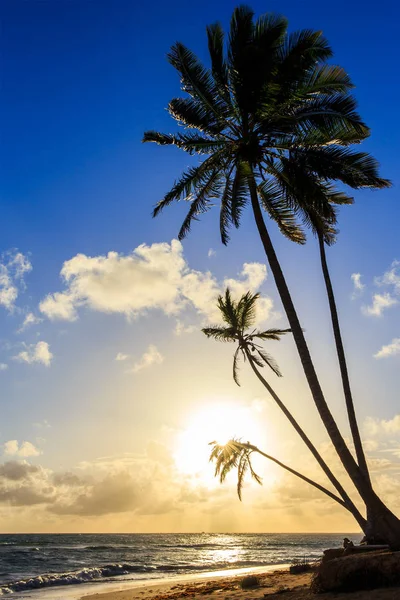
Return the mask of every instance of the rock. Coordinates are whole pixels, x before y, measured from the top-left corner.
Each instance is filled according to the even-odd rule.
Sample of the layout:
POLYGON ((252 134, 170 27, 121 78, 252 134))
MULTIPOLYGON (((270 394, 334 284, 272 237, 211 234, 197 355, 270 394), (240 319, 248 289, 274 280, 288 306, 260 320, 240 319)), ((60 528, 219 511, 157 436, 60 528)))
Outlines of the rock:
POLYGON ((324 562, 332 560, 332 559, 341 557, 345 555, 345 553, 344 548, 336 548, 332 549, 328 549, 323 552, 323 556, 322 561, 324 562))
POLYGON ((256 587, 260 586, 259 585, 259 578, 253 575, 248 575, 243 578, 240 585, 242 589, 248 589, 256 587))
POLYGON ((379 551, 375 552, 359 553, 345 555, 340 557, 328 559, 323 559, 313 579, 311 586, 314 592, 325 592, 335 590, 346 591, 350 591, 362 589, 370 589, 400 584, 400 552, 390 552, 379 551))

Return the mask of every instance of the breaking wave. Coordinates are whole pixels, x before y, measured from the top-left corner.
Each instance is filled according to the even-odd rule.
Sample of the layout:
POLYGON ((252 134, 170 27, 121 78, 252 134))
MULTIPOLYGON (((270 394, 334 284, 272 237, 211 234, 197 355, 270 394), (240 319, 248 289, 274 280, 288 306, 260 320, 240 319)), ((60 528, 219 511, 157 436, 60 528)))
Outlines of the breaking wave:
POLYGON ((75 585, 90 582, 120 575, 126 575, 130 573, 143 573, 155 570, 155 567, 147 567, 135 565, 119 564, 113 564, 100 567, 85 568, 81 570, 56 574, 47 574, 8 583, 0 588, 0 595, 4 595, 17 592, 54 586, 75 585))

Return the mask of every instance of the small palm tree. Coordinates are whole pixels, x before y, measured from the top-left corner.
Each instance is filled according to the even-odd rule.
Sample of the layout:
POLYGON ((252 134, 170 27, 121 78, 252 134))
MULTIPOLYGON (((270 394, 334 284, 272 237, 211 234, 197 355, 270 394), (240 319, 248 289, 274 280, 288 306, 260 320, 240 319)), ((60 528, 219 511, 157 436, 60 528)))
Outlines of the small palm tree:
POLYGON ((279 341, 282 335, 289 333, 291 329, 270 329, 263 331, 254 330, 248 331, 254 324, 256 317, 256 304, 260 295, 247 292, 236 303, 232 298, 229 288, 227 288, 224 297, 218 296, 218 306, 223 320, 226 326, 207 327, 202 329, 206 336, 221 341, 238 343, 234 356, 233 367, 233 377, 236 384, 240 385, 238 377, 238 361, 241 355, 246 361, 246 356, 250 355, 255 364, 262 368, 266 365, 278 376, 282 376, 278 366, 273 357, 263 350, 263 346, 256 342, 270 340, 279 341))
MULTIPOLYGON (((248 362, 256 376, 269 393, 311 452, 325 474, 341 496, 340 503, 351 512, 364 531, 366 522, 344 489, 304 431, 269 383, 262 375, 259 369, 268 366, 277 376, 281 376, 278 365, 271 355, 264 350, 262 343, 268 341, 279 341, 284 334, 291 333, 291 329, 270 329, 260 331, 254 328, 256 317, 256 307, 259 294, 245 293, 237 302, 233 298, 228 287, 224 295, 218 297, 218 305, 224 325, 206 327, 202 329, 206 336, 223 342, 236 343, 237 347, 234 354, 233 367, 233 377, 238 386, 238 361, 241 355, 248 362)), ((326 489, 271 457, 263 453, 254 446, 246 446, 237 441, 232 441, 225 447, 220 446, 214 442, 214 447, 211 457, 217 459, 216 474, 220 474, 222 482, 231 468, 238 466, 238 493, 240 498, 243 477, 248 467, 254 478, 258 481, 249 461, 250 452, 258 452, 326 493, 326 489)), ((338 501, 337 496, 328 491, 329 496, 338 501)))
MULTIPOLYGON (((231 470, 237 468, 237 491, 239 499, 242 500, 242 492, 245 476, 249 471, 251 476, 258 484, 262 485, 262 479, 254 470, 251 460, 253 453, 256 453, 271 461, 314 487, 341 505, 342 507, 347 508, 346 503, 339 497, 323 486, 273 457, 263 452, 256 446, 249 442, 244 443, 237 439, 232 439, 223 445, 219 444, 215 441, 211 442, 212 450, 210 456, 210 462, 215 461, 215 476, 219 476, 220 484, 224 482, 226 477, 231 470)), ((366 521, 363 521, 364 526, 366 521)))

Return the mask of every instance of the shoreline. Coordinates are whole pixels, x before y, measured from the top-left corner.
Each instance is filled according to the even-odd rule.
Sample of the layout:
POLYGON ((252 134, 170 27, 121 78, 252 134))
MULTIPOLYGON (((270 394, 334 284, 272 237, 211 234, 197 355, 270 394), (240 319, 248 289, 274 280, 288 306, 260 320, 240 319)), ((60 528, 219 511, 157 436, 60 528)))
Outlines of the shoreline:
POLYGON ((87 592, 80 596, 78 600, 90 600, 93 598, 106 600, 110 597, 123 592, 128 593, 140 592, 140 597, 145 598, 153 592, 167 590, 176 585, 188 585, 199 583, 226 580, 236 580, 246 575, 271 573, 275 571, 283 571, 289 567, 289 563, 275 564, 210 571, 205 571, 201 573, 192 573, 184 575, 176 575, 169 577, 158 578, 153 580, 149 579, 143 580, 120 580, 119 582, 95 583, 89 585, 97 590, 95 593, 87 589, 87 592))
POLYGON ((121 582, 117 584, 111 583, 105 584, 102 589, 95 593, 87 593, 81 596, 78 600, 121 600, 139 598, 143 600, 150 598, 179 598, 181 593, 186 597, 190 588, 202 587, 201 597, 207 600, 208 596, 204 593, 205 589, 229 585, 238 585, 242 578, 247 575, 255 575, 261 578, 274 575, 278 577, 288 572, 289 563, 256 566, 233 569, 228 569, 183 575, 177 575, 169 578, 141 581, 142 580, 121 582), (115 589, 110 589, 115 586, 115 589))
MULTIPOLYGON (((82 596, 80 600, 250 600, 280 600, 282 593, 290 600, 316 600, 319 596, 310 590, 310 585, 313 575, 313 571, 297 574, 291 574, 287 565, 272 565, 269 569, 265 567, 247 569, 247 574, 256 574, 258 579, 258 585, 249 589, 242 589, 240 584, 244 573, 228 574, 224 572, 210 572, 201 577, 197 576, 171 579, 166 581, 150 584, 142 583, 142 585, 130 586, 123 590, 106 591, 82 596)), ((327 600, 398 600, 400 596, 400 587, 388 587, 369 590, 330 592, 325 592, 322 596, 327 600)))

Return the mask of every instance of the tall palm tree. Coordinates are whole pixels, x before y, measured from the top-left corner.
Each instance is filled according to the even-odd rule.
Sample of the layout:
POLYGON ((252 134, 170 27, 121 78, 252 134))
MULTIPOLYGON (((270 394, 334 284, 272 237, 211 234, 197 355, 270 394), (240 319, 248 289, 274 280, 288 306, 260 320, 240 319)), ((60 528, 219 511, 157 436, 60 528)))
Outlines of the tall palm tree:
MULTIPOLYGON (((282 335, 289 333, 291 329, 271 329, 260 331, 254 328, 256 316, 256 306, 259 294, 246 293, 236 302, 232 297, 228 287, 224 296, 218 296, 218 306, 224 325, 206 327, 202 329, 206 336, 224 342, 236 343, 237 347, 234 354, 233 365, 233 379, 239 386, 238 371, 238 364, 240 357, 248 361, 255 374, 284 414, 308 448, 325 474, 341 496, 339 503, 352 513, 362 529, 366 530, 366 522, 344 489, 318 451, 276 392, 258 370, 266 365, 278 376, 282 376, 278 366, 271 355, 265 351, 262 344, 267 341, 279 341, 282 335)), ((275 462, 279 462, 270 456, 263 453, 254 446, 246 448, 242 447, 240 453, 236 441, 232 441, 223 451, 216 442, 210 458, 216 458, 216 474, 221 473, 221 482, 225 477, 226 473, 234 466, 238 466, 238 491, 239 497, 245 471, 248 466, 252 474, 251 463, 248 462, 249 455, 247 451, 256 452, 275 462), (221 470, 222 463, 225 467, 221 470)), ((278 464, 327 494, 326 489, 283 464, 278 464)), ((338 501, 338 497, 328 492, 329 496, 338 501)))
MULTIPOLYGON (((331 279, 326 258, 325 245, 330 246, 336 242, 337 230, 337 212, 334 205, 353 204, 354 199, 343 192, 337 191, 323 181, 324 171, 323 165, 319 177, 315 176, 315 164, 309 161, 310 157, 298 156, 297 161, 299 169, 296 177, 298 190, 294 192, 299 200, 297 209, 302 221, 311 228, 318 240, 320 259, 329 305, 334 336, 350 427, 355 448, 358 464, 365 478, 370 484, 370 476, 358 426, 348 372, 335 298, 331 279), (323 210, 317 210, 313 202, 308 201, 315 195, 324 206, 323 210)), ((283 232, 292 242, 303 243, 305 236, 301 226, 298 222, 293 230, 283 232)), ((363 182, 359 180, 359 184, 362 188, 363 182)), ((368 160, 367 155, 364 160, 368 160)))
POLYGON ((315 405, 339 457, 368 509, 369 536, 386 540, 394 547, 400 546, 400 522, 375 493, 369 480, 352 455, 327 404, 313 364, 304 334, 263 216, 263 210, 279 227, 284 234, 295 236, 300 243, 305 241, 304 233, 298 223, 298 217, 306 217, 304 206, 305 199, 316 213, 325 219, 326 191, 334 195, 333 182, 339 181, 354 188, 367 187, 379 188, 388 186, 389 182, 379 176, 376 161, 366 154, 350 150, 349 145, 360 142, 369 135, 369 130, 356 111, 356 102, 349 92, 353 86, 347 73, 341 67, 325 64, 333 52, 321 32, 305 30, 288 35, 286 18, 268 14, 254 21, 254 13, 249 7, 236 8, 232 16, 226 54, 222 27, 218 24, 207 27, 211 69, 204 67, 195 55, 180 42, 173 45, 167 58, 180 74, 182 89, 188 96, 170 100, 169 110, 174 119, 186 129, 185 133, 166 134, 153 131, 145 132, 143 141, 175 146, 191 154, 203 155, 201 162, 185 171, 154 210, 154 216, 174 201, 184 199, 191 205, 179 233, 180 240, 189 232, 193 222, 214 204, 214 199, 220 199, 220 230, 223 243, 228 243, 230 226, 239 227, 243 209, 250 204, 261 240, 283 304, 315 405), (304 177, 301 167, 305 162, 313 177, 304 177))

